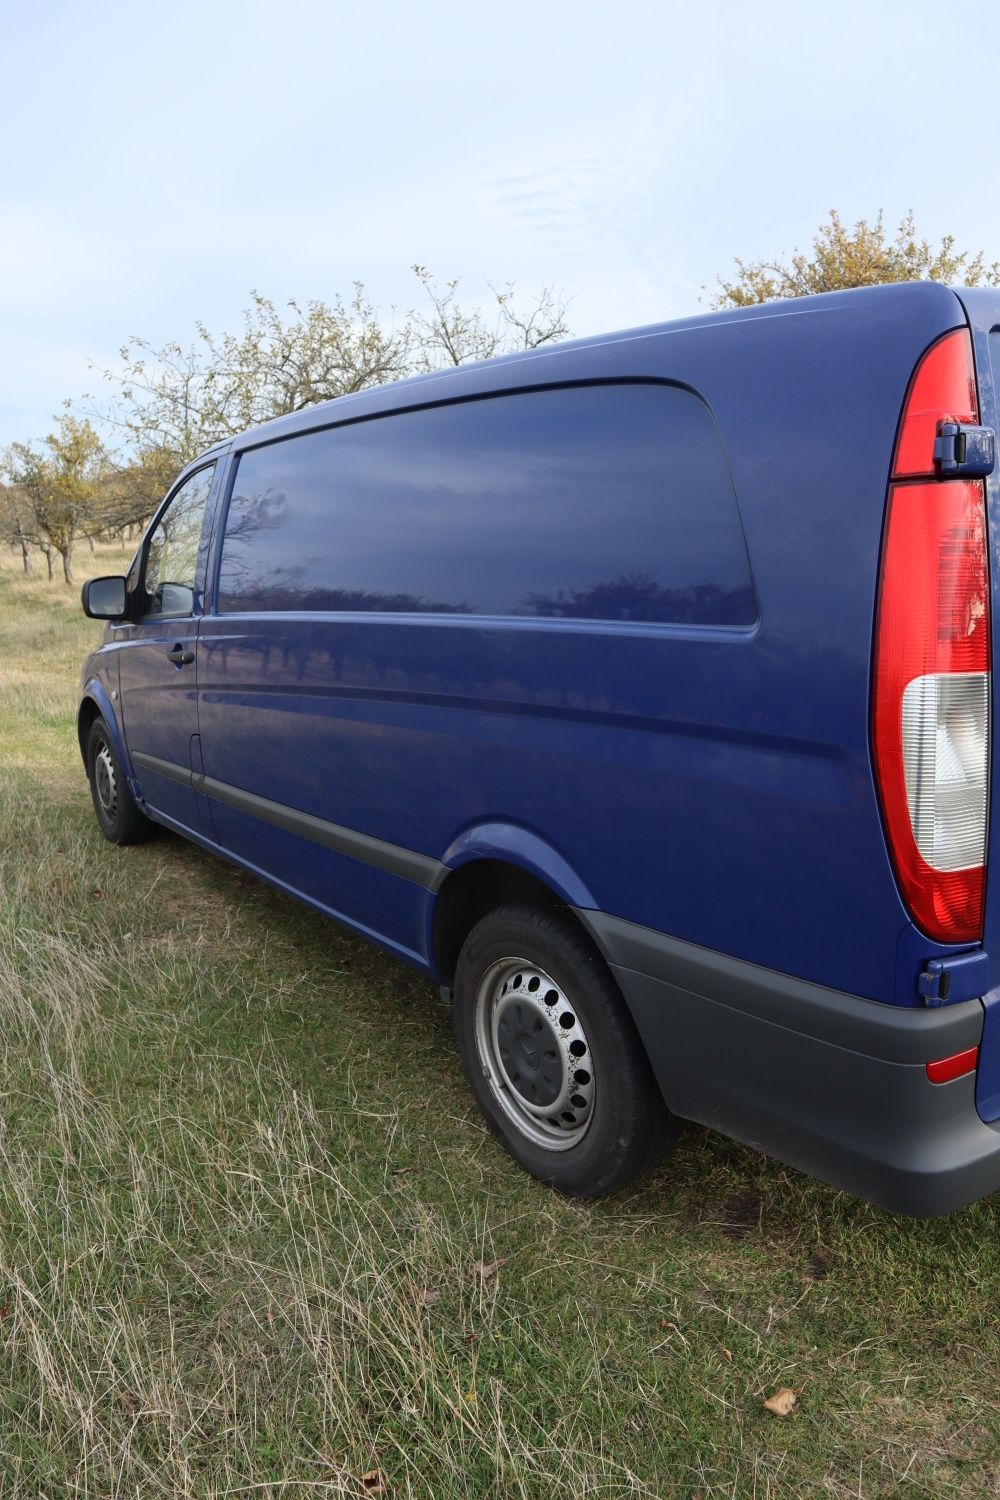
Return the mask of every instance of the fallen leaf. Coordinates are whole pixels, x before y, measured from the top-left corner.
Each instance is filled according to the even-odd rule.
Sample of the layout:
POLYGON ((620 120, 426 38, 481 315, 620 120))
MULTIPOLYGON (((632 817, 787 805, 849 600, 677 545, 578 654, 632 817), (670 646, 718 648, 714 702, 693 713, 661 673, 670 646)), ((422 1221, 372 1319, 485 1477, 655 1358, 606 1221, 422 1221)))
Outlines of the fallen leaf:
POLYGON ((101 889, 96 887, 91 890, 90 894, 93 898, 100 899, 103 897, 103 893, 101 889))
POLYGON ((377 1470, 372 1470, 361 1476, 360 1482, 367 1495, 389 1495, 389 1487, 383 1475, 377 1470))
POLYGON ((493 1262, 487 1263, 481 1260, 473 1263, 472 1268, 472 1272, 481 1282, 485 1282, 493 1276, 496 1272, 506 1261, 506 1256, 493 1262))
POLYGON ((727 1348, 723 1348, 723 1354, 727 1361, 731 1363, 733 1362, 733 1354, 731 1350, 727 1348))
POLYGON ((440 1300, 443 1294, 440 1290, 426 1288, 417 1294, 417 1305, 422 1309, 431 1307, 440 1300))
POLYGON ((763 1403, 764 1407, 777 1416, 784 1417, 791 1412, 796 1403, 796 1395, 794 1391, 788 1388, 782 1387, 763 1403))

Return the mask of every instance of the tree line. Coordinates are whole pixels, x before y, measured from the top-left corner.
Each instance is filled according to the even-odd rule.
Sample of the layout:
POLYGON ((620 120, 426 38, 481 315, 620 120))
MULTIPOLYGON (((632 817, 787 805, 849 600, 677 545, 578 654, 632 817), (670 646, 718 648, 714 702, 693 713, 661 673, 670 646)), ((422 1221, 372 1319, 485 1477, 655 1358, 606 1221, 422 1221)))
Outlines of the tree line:
POLYGON ((550 287, 530 301, 518 296, 513 284, 493 287, 487 308, 463 306, 455 279, 440 285, 423 266, 413 266, 423 303, 404 314, 380 312, 358 282, 347 300, 290 302, 283 308, 254 291, 240 332, 217 335, 199 323, 191 344, 172 342, 160 347, 136 336, 121 350, 117 369, 101 371, 111 391, 107 402, 86 398, 78 410, 66 409, 41 445, 13 442, 0 457, 0 538, 19 554, 26 573, 41 552, 51 580, 58 560, 65 583, 73 583, 73 554, 79 543, 117 537, 124 546, 143 529, 175 475, 203 450, 247 428, 313 404, 415 374, 534 348, 567 337, 566 302, 550 287))
MULTIPOLYGON (((567 301, 551 286, 529 301, 519 296, 511 283, 493 287, 487 308, 462 305, 458 279, 439 284, 424 266, 412 267, 421 301, 405 313, 378 310, 359 281, 346 299, 291 301, 283 307, 254 291, 238 332, 217 334, 198 323, 193 341, 159 346, 137 336, 127 341, 116 369, 100 371, 109 393, 106 402, 90 398, 64 413, 40 446, 13 442, 0 457, 0 540, 19 553, 26 573, 40 552, 53 579, 58 557, 65 583, 73 582, 73 552, 80 542, 117 537, 124 546, 141 532, 177 472, 203 450, 254 425, 319 402, 412 375, 538 347, 567 337, 567 301)), ((953 235, 935 245, 916 234, 912 213, 890 234, 881 215, 849 225, 833 210, 806 252, 796 250, 788 260, 735 260, 735 273, 705 289, 712 307, 724 308, 884 282, 924 279, 952 283, 1000 285, 1000 263, 956 249, 953 235)))

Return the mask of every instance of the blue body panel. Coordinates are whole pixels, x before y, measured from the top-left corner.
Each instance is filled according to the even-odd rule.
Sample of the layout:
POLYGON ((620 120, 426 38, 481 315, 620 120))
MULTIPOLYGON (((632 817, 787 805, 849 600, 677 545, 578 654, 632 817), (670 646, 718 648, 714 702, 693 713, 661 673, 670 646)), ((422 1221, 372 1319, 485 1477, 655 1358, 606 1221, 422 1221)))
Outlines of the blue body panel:
MULTIPOLYGON (((915 931, 899 896, 883 834, 869 747, 870 671, 879 556, 890 462, 906 384, 924 349, 966 318, 955 292, 926 283, 873 289, 737 311, 570 344, 376 389, 289 417, 237 439, 223 464, 205 534, 204 614, 197 624, 196 711, 183 730, 201 737, 186 764, 220 783, 453 867, 476 858, 499 858, 533 872, 575 908, 592 909, 852 995, 917 1006, 917 977, 929 959, 951 952, 915 931), (215 594, 225 507, 239 452, 297 432, 490 393, 607 380, 671 382, 694 390, 715 414, 732 472, 760 616, 747 628, 424 614, 219 614, 215 594)), ((215 799, 197 835, 432 972, 428 940, 433 892, 414 879, 370 865, 215 799)))
POLYGON ((184 767, 191 767, 191 741, 197 733, 198 716, 196 671, 177 667, 165 657, 168 650, 180 646, 193 650, 197 647, 198 621, 168 619, 118 626, 122 713, 134 774, 147 805, 187 830, 201 827, 194 790, 137 763, 136 755, 151 755, 184 767))
POLYGON ((129 788, 135 798, 140 795, 132 770, 120 715, 119 677, 119 656, 114 644, 106 643, 88 657, 81 675, 81 708, 95 708, 107 723, 120 764, 125 768, 129 788))

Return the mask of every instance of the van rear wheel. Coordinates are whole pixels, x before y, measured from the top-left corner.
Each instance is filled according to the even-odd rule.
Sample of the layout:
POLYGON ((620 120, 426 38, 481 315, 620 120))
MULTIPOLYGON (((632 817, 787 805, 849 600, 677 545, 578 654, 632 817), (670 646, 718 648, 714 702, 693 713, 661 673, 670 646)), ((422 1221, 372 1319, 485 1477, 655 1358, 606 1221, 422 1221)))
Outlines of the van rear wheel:
POLYGON ((570 1196, 593 1197, 618 1190, 655 1164, 673 1133, 671 1120, 620 992, 599 953, 585 933, 567 916, 525 906, 510 906, 489 913, 469 933, 456 964, 453 1014, 459 1049, 470 1085, 489 1126, 508 1152, 534 1176, 570 1196))
POLYGON ((118 758, 109 729, 103 717, 96 716, 91 726, 87 743, 87 771, 96 817, 102 832, 109 841, 121 845, 135 844, 149 840, 157 833, 157 825, 144 815, 132 796, 118 758))

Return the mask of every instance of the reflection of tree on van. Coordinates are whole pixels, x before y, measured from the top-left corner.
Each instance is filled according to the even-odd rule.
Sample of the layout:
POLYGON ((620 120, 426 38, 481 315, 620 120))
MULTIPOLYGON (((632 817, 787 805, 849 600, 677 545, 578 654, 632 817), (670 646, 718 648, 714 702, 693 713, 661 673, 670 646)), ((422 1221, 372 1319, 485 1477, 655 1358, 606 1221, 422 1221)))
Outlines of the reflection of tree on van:
POLYGON ((416 594, 327 586, 310 581, 306 565, 266 567, 260 548, 251 545, 259 532, 280 530, 286 518, 287 498, 284 492, 269 489, 257 494, 234 493, 228 522, 221 588, 224 611, 260 611, 435 613, 459 614, 474 612, 466 602, 451 604, 427 599, 416 594))
POLYGON ((475 611, 465 602, 454 604, 428 600, 416 595, 352 589, 330 589, 318 586, 302 591, 299 603, 291 607, 314 611, 469 614, 475 611))
MULTIPOLYGON (((549 590, 527 592, 516 605, 513 588, 497 587, 497 570, 485 555, 476 560, 477 570, 464 580, 487 599, 447 602, 419 593, 344 586, 336 574, 379 573, 376 538, 370 538, 367 555, 353 557, 349 563, 338 562, 334 521, 309 536, 296 520, 294 491, 291 506, 284 489, 272 485, 233 494, 227 523, 219 587, 222 612, 288 611, 521 616, 649 623, 744 625, 754 618, 754 602, 742 551, 737 559, 739 582, 729 587, 724 580, 733 569, 720 569, 720 581, 664 586, 653 572, 623 571, 615 577, 577 588, 552 587, 572 578, 576 566, 553 545, 552 555, 535 573, 548 576, 549 590)), ((414 583, 426 581, 431 588, 447 587, 446 570, 414 532, 408 572, 414 583)), ((679 570, 671 561, 669 573, 679 570)))
POLYGON ((276 568, 268 572, 259 571, 231 555, 227 560, 227 574, 223 605, 224 612, 288 611, 295 612, 423 613, 466 614, 474 612, 467 603, 450 604, 403 592, 390 593, 373 590, 328 587, 312 583, 303 574, 304 570, 276 568))
POLYGON ((702 623, 708 620, 724 624, 728 617, 741 622, 752 605, 751 591, 744 586, 730 590, 718 584, 707 583, 678 588, 663 588, 650 573, 626 573, 613 580, 596 583, 583 589, 559 590, 551 595, 532 593, 525 597, 525 612, 536 616, 644 622, 702 623))
POLYGON ((231 519, 227 524, 227 537, 238 538, 246 533, 259 530, 277 529, 283 523, 287 509, 287 497, 284 492, 269 490, 257 495, 233 494, 230 513, 231 519))

